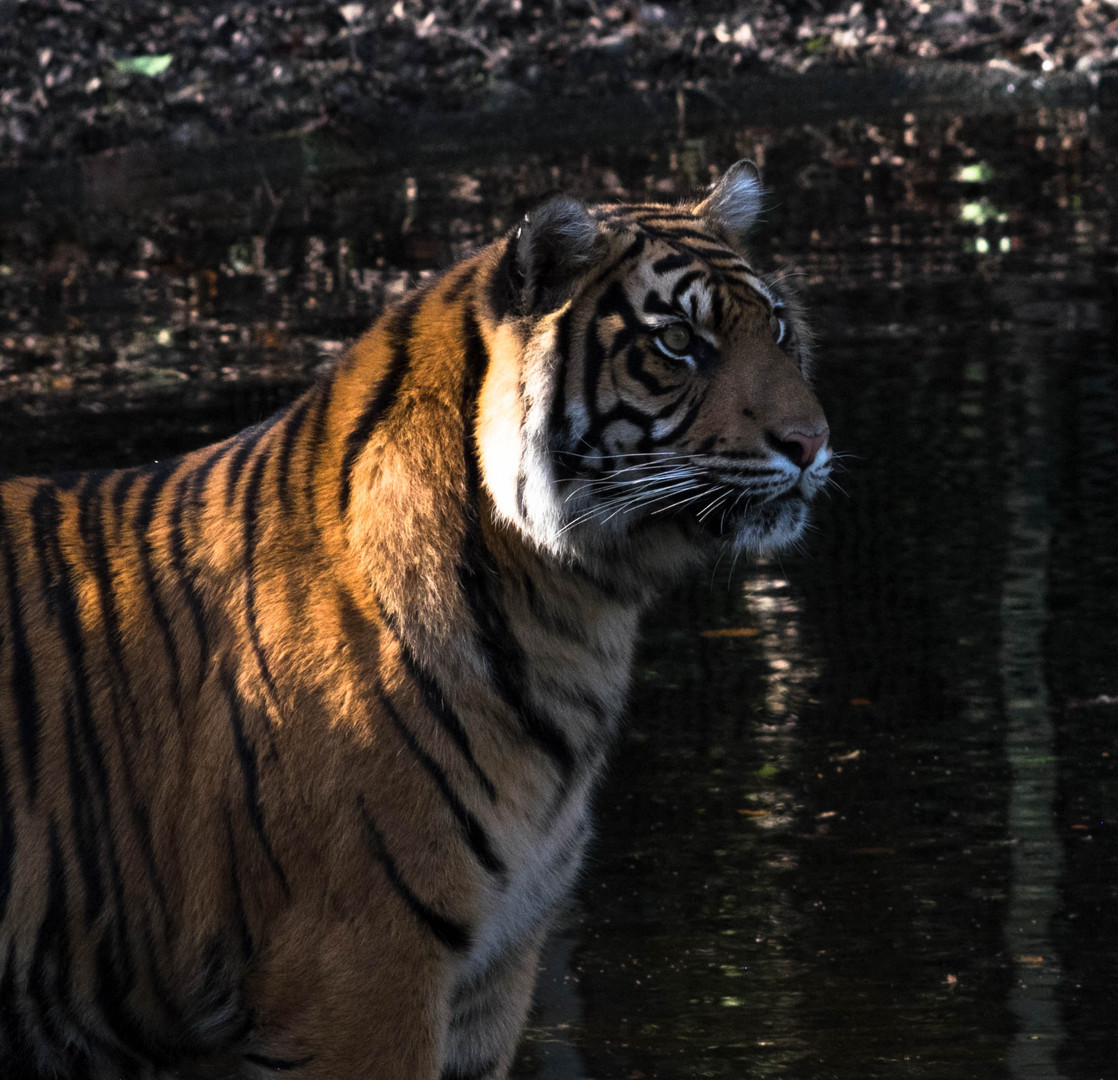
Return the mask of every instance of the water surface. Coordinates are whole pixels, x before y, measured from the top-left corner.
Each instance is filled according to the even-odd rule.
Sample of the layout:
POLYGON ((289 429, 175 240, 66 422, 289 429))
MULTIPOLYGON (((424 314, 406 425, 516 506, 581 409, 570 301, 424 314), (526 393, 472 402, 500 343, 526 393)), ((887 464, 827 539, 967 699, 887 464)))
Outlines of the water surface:
POLYGON ((588 197, 677 197, 744 153, 761 162, 773 196, 757 241, 759 261, 796 274, 819 334, 817 382, 845 468, 803 551, 753 567, 716 567, 665 600, 652 616, 634 679, 630 722, 599 800, 600 835, 575 906, 555 939, 518 1075, 522 1080, 681 1078, 1113 1080, 1118 1074, 1118 963, 1115 726, 1118 721, 1118 443, 1116 131, 1097 115, 1074 111, 1011 116, 912 116, 785 128, 759 126, 647 145, 478 161, 421 175, 247 169, 243 184, 217 189, 119 181, 110 158, 85 164, 80 198, 59 204, 27 192, 20 213, 0 222, 0 461, 8 472, 164 458, 258 420, 290 398, 411 282, 510 225, 538 194, 558 187, 588 197))

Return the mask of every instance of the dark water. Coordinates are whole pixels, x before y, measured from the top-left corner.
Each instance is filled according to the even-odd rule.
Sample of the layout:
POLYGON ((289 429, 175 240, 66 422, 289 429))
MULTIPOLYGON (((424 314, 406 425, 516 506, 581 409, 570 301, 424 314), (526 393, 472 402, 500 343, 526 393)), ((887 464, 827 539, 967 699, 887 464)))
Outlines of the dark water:
POLYGON ((804 552, 732 574, 722 566, 673 596, 654 614, 636 673, 630 726, 599 802, 600 837, 576 907, 555 942, 518 1076, 526 1080, 679 1078, 1115 1080, 1118 1076, 1118 371, 1114 345, 1118 304, 1118 132, 1099 115, 1056 111, 1041 115, 855 120, 786 129, 764 126, 623 149, 469 163, 420 176, 248 170, 243 186, 215 191, 165 177, 137 186, 102 162, 84 169, 84 201, 58 202, 29 191, 22 212, 0 222, 0 463, 9 471, 159 458, 234 430, 272 411, 371 320, 387 296, 511 223, 536 194, 558 187, 591 197, 682 193, 743 153, 760 160, 774 197, 758 242, 762 261, 799 272, 819 333, 819 388, 847 467, 804 552))

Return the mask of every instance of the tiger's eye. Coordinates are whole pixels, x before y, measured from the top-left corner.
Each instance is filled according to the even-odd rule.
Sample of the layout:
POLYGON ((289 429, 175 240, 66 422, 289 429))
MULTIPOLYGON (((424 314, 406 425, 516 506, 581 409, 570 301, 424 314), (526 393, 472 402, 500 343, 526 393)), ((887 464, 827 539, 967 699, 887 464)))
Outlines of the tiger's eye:
POLYGON ((770 331, 775 341, 779 344, 783 340, 785 327, 783 321, 777 313, 771 313, 769 317, 769 323, 770 331))
POLYGON ((669 352, 682 355, 686 353, 691 346, 693 339, 692 331, 684 323, 672 323, 661 330, 658 336, 660 342, 669 352))

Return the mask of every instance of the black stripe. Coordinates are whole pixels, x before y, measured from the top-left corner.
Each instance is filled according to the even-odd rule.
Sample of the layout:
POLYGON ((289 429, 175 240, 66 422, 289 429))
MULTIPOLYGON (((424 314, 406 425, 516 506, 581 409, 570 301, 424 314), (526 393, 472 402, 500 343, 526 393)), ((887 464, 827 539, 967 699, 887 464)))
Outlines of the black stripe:
POLYGON ((228 467, 225 484, 225 509, 231 511, 236 492, 236 487, 242 473, 246 460, 256 445, 256 440, 252 437, 253 429, 249 428, 233 437, 236 448, 228 467))
POLYGON ((23 995, 17 990, 16 979, 15 954, 16 943, 13 935, 9 940, 3 976, 0 980, 0 1065, 29 1060, 33 1054, 22 1025, 23 995))
POLYGON ((264 824, 262 808, 259 799, 259 784, 256 754, 247 739, 238 696, 232 677, 226 668, 221 668, 221 679, 229 711, 230 727, 244 785, 245 807, 251 824, 270 866, 280 883, 285 893, 289 894, 289 887, 285 872, 275 856, 264 824))
MULTIPOLYGON (((571 315, 569 309, 561 319, 558 328, 559 339, 557 349, 560 354, 559 366, 553 378, 555 393, 549 415, 549 447, 558 453, 572 449, 569 422, 566 412, 566 386, 571 356, 571 315)), ((596 382, 604 354, 596 333, 596 320, 591 320, 584 339, 588 347, 583 356, 583 406, 592 414, 596 409, 596 382)), ((590 291, 600 283, 607 280, 627 262, 640 256, 647 242, 647 236, 639 233, 620 255, 600 272, 586 291, 590 291)), ((578 471, 576 459, 560 457, 557 463, 560 470, 560 479, 568 479, 578 471)), ((620 290, 620 284, 615 280, 605 291, 620 290)), ((622 290, 622 303, 618 308, 619 312, 628 306, 622 290)))
POLYGON ((721 290, 715 289, 711 289, 711 324, 718 328, 722 328, 724 321, 724 305, 721 290))
POLYGON ((487 292, 489 305, 496 320, 501 321, 517 308, 516 300, 524 286, 523 277, 519 269, 516 257, 517 237, 514 231, 506 238, 502 252, 489 277, 487 292))
MULTIPOLYGON (((614 279, 605 289, 596 303, 596 317, 589 322, 584 340, 587 345, 594 344, 596 349, 583 355, 583 406, 593 412, 597 396, 596 384, 604 353, 597 336, 597 324, 605 314, 615 313, 623 316, 628 331, 632 333, 639 324, 619 280, 614 279)), ((558 450, 568 449, 569 435, 568 421, 565 412, 565 389, 571 352, 570 311, 561 320, 558 331, 561 336, 557 349, 560 353, 560 366, 557 372, 555 385, 561 394, 561 399, 553 401, 549 419, 549 445, 558 450), (560 430, 567 436, 565 443, 558 441, 560 430)), ((642 255, 647 238, 639 233, 622 253, 610 264, 603 269, 585 291, 589 292, 612 276, 627 262, 642 255)))
POLYGON ((742 258, 741 254, 725 248, 713 248, 703 245, 703 257, 706 262, 720 271, 724 279, 743 287, 748 292, 756 296, 756 289, 746 277, 764 281, 764 275, 754 268, 742 258))
MULTIPOLYGON (((24 1029, 33 1032, 32 1040, 43 1040, 54 1049, 66 1047, 67 1075, 88 1075, 91 1061, 97 1061, 102 1069, 122 1075, 135 1075, 140 1064, 138 1058, 116 1042, 112 1046, 87 1026, 86 1009, 79 1009, 71 1000, 71 969, 73 962, 66 899, 65 861, 58 835, 57 823, 52 817, 49 828, 50 865, 47 908, 40 926, 33 955, 28 968, 27 997, 38 1013, 39 1031, 29 1026, 24 1029), (75 1030, 81 1032, 83 1046, 73 1048, 75 1030)), ((101 1001, 102 1008, 108 1014, 112 1003, 101 1001)))
POLYGON ((107 546, 103 530, 101 493, 105 484, 119 475, 101 471, 91 471, 84 474, 84 480, 77 495, 78 518, 77 523, 79 536, 88 553, 92 549, 93 568, 99 591, 111 588, 107 563, 107 546))
MULTIPOLYGON (((597 302, 595 318, 589 321, 583 336, 584 351, 583 364, 583 406, 587 413, 596 420, 601 417, 598 399, 598 383, 601 371, 606 361, 606 351, 598 333, 598 326, 602 319, 610 314, 624 314, 630 305, 619 282, 614 280, 606 289, 597 302)), ((588 434, 586 438, 592 446, 597 447, 598 438, 588 434)))
POLYGON ((244 432, 231 437, 222 443, 206 448, 207 456, 194 470, 191 494, 195 510, 200 512, 202 508, 202 499, 209 476, 225 457, 241 448, 244 436, 248 435, 252 429, 248 429, 244 432))
MULTIPOLYGON (((156 503, 176 468, 177 462, 167 462, 153 466, 145 473, 146 486, 140 498, 134 525, 139 550, 141 576, 170 667, 172 684, 168 692, 175 707, 180 727, 184 724, 181 662, 170 619, 159 594, 153 557, 153 546, 150 531, 156 503)), ((174 508, 179 503, 176 497, 174 508)))
POLYGON ((172 1064, 149 1036, 140 1020, 127 1002, 136 984, 135 966, 122 933, 118 932, 115 936, 115 949, 106 932, 98 943, 95 960, 95 994, 107 1024, 121 1044, 141 1050, 153 1066, 164 1067, 172 1064))
POLYGON ((156 1004, 160 1013, 160 1027, 151 1029, 146 1038, 155 1049, 157 1059, 174 1065, 188 1058, 199 1058, 242 1042, 252 1029, 252 1017, 243 1002, 239 978, 230 972, 234 962, 227 933, 219 932, 211 935, 205 945, 196 946, 191 980, 183 986, 177 979, 175 972, 170 972, 172 980, 168 981, 157 959, 167 951, 159 948, 147 928, 141 932, 145 971, 151 982, 146 994, 147 1000, 156 1004))
MULTIPOLYGON (((124 654, 124 645, 108 553, 101 489, 104 481, 114 475, 112 498, 114 511, 119 512, 123 505, 126 492, 135 480, 135 472, 111 474, 93 474, 78 493, 78 530, 89 553, 96 582, 108 655, 115 673, 112 716, 116 717, 118 727, 125 711, 117 694, 125 699, 135 738, 140 736, 143 720, 135 700, 124 654)), ((130 740, 122 736, 120 750, 123 774, 121 799, 129 808, 148 876, 165 919, 167 915, 167 897, 155 859, 151 836, 151 825, 146 808, 135 800, 140 788, 135 784, 130 740)), ((120 870, 115 861, 114 845, 111 834, 108 838, 108 857, 119 881, 120 870)), ((117 888, 117 914, 126 911, 122 891, 117 888)), ((105 821, 107 826, 110 815, 106 804, 105 821)))
POLYGON ((497 791, 494 784, 480 767, 473 754, 468 735, 461 721, 448 702, 444 692, 436 679, 420 666, 414 654, 403 638, 395 619, 380 605, 380 616, 396 642, 405 671, 420 693, 428 710, 451 738, 464 758, 471 772, 490 801, 497 801, 497 791))
POLYGON ((290 485, 290 462, 296 441, 304 429, 310 406, 315 398, 314 390, 307 392, 298 400, 284 419, 283 436, 277 460, 277 485, 280 504, 285 514, 290 514, 292 507, 290 485))
POLYGON ((525 574, 521 582, 523 591, 533 618, 545 628, 550 634, 564 638, 586 648, 591 645, 586 625, 576 619, 569 618, 563 613, 552 610, 541 596, 531 575, 525 574))
POLYGON ((339 487, 339 509, 343 521, 348 512, 352 492, 353 472, 357 460, 373 431, 394 403, 401 384, 410 366, 410 339, 415 318, 422 303, 426 297, 426 290, 420 290, 413 294, 396 312, 390 329, 391 341, 391 356, 387 369, 381 377, 372 400, 367 404, 356 425, 346 436, 339 487))
MULTIPOLYGON (((679 315, 677 307, 663 298, 657 289, 650 289, 646 295, 642 307, 645 314, 656 314, 668 316, 679 315)), ((604 313, 599 312, 599 317, 604 313)))
POLYGON ((234 904, 233 911, 242 959, 247 962, 252 956, 255 950, 255 944, 246 914, 239 871, 233 825, 227 812, 224 816, 228 854, 228 869, 234 904))
POLYGON ((315 408, 309 442, 309 450, 305 455, 305 474, 303 478, 303 496, 312 528, 318 533, 319 527, 317 507, 316 484, 318 479, 321 454, 326 444, 326 433, 327 421, 336 383, 332 380, 317 386, 315 408))
POLYGON ((41 727, 40 706, 37 697, 33 663, 23 619, 23 610, 14 551, 4 513, 3 503, 0 503, 0 553, 6 569, 5 588, 7 592, 12 662, 11 689, 15 701, 17 724, 24 779, 27 785, 29 800, 34 801, 38 792, 41 727))
POLYGON ((230 462, 226 478, 225 501, 226 509, 232 509, 238 483, 249 456, 253 449, 259 445, 264 435, 282 419, 286 417, 290 410, 290 406, 281 410, 255 425, 233 436, 231 441, 236 447, 234 455, 230 462))
POLYGON ((141 918, 129 904, 125 892, 123 876, 111 832, 107 836, 106 854, 113 895, 112 919, 106 927, 98 944, 95 963, 96 997, 108 1023, 120 1043, 142 1050, 147 1058, 158 1066, 170 1064, 166 1057, 154 1043, 128 1003, 137 982, 136 969, 130 932, 130 920, 141 918))
POLYGON ((261 447, 254 461, 244 495, 242 507, 242 538, 244 553, 245 599, 245 616, 254 655, 273 707, 279 712, 279 697, 276 685, 264 651, 257 620, 255 559, 257 538, 258 503, 263 476, 269 457, 266 446, 261 447))
MULTIPOLYGON (((118 693, 124 697, 136 737, 140 734, 143 718, 132 691, 116 599, 116 593, 108 553, 108 542, 102 495, 103 483, 113 477, 112 503, 114 515, 120 519, 127 494, 139 473, 134 470, 114 474, 92 473, 78 494, 78 521, 79 533, 88 553, 97 587, 104 634, 115 680, 111 715, 119 718, 124 711, 118 693)), ((156 864, 147 807, 137 802, 138 785, 134 782, 131 743, 122 735, 119 750, 122 771, 122 801, 127 803, 138 838, 139 846, 155 896, 166 917, 166 893, 156 864)), ((79 735, 68 701, 63 708, 69 733, 68 745, 76 749, 70 756, 71 788, 89 797, 88 783, 84 778, 76 750, 79 735)), ((126 910, 119 882, 120 877, 111 830, 108 796, 105 792, 103 816, 108 841, 107 853, 117 886, 118 915, 126 910)), ((95 891, 100 889, 96 835, 86 835, 86 871, 96 876, 95 891)), ((92 828, 95 818, 92 812, 80 812, 77 816, 78 827, 92 828)), ((174 466, 156 466, 156 471, 167 473, 174 466)), ((170 696, 177 701, 177 694, 173 690, 170 696)), ((74 835, 82 835, 77 827, 74 835)))
MULTIPOLYGON (((86 885, 86 918, 91 924, 104 902, 104 887, 101 880, 102 858, 108 867, 115 901, 114 919, 109 928, 115 931, 116 947, 113 955, 123 966, 124 974, 115 979, 106 1000, 123 1003, 133 984, 133 968, 127 934, 127 908, 113 828, 109 774, 97 736, 84 653, 84 634, 77 615, 77 600, 72 594, 60 605, 67 637, 76 640, 83 650, 74 668, 78 674, 72 701, 68 695, 63 705, 72 790, 77 796, 71 808, 86 885), (90 787, 90 774, 97 790, 90 787)), ((119 718, 122 711, 116 689, 123 691, 135 727, 141 723, 130 690, 108 556, 101 493, 105 482, 114 474, 90 473, 77 491, 78 531, 92 563, 92 575, 97 585, 109 657, 116 670, 118 686, 113 689, 114 702, 110 715, 119 718)), ((133 796, 136 786, 133 782, 127 740, 121 735, 122 786, 136 825, 143 832, 144 821, 133 796)), ((115 1006, 123 1042, 136 1033, 122 1003, 115 1006)), ((162 900, 162 885, 151 861, 149 867, 157 894, 162 900)), ((54 557, 59 574, 64 566, 60 549, 54 557)), ((57 522, 54 540, 58 543, 57 522)), ((141 834, 141 850, 146 838, 141 834)))
POLYGON ((141 468, 130 468, 117 473, 118 480, 112 491, 112 500, 115 518, 118 528, 123 518, 125 504, 133 486, 146 471, 141 468))
POLYGON ((463 419, 463 451, 466 476, 466 529, 457 574, 478 632, 479 644, 488 659, 493 683, 503 700, 512 708, 522 730, 553 762, 566 779, 575 767, 575 754, 565 734, 527 700, 526 665, 522 647, 511 632, 499 596, 499 569, 485 541, 479 510, 480 476, 476 438, 479 388, 489 359, 474 312, 468 306, 464 314, 463 331, 466 354, 461 411, 463 419))
POLYGON ((522 731, 554 764, 564 779, 569 779, 576 765, 576 754, 564 732, 527 700, 524 653, 520 645, 508 628, 499 600, 491 593, 486 580, 492 572, 478 554, 466 553, 458 569, 459 580, 465 592, 471 615, 477 627, 480 646, 487 658, 494 687, 513 712, 522 731))
MULTIPOLYGON (((78 530, 96 583, 104 641, 115 676, 114 699, 118 690, 127 703, 129 716, 135 726, 138 719, 124 655, 122 635, 116 600, 116 592, 109 561, 103 514, 102 488, 110 474, 90 473, 78 496, 78 530)), ((119 707, 115 710, 118 714, 125 710, 119 707)))
POLYGON ((385 844, 384 838, 364 802, 363 798, 359 798, 358 807, 360 811, 369 848, 381 864, 390 883, 401 897, 409 909, 431 932, 443 945, 455 952, 465 952, 470 948, 471 938, 469 930, 465 925, 441 915, 417 897, 405 881, 385 844))
POLYGON ((140 850, 157 900, 164 917, 164 928, 166 933, 170 932, 171 917, 168 910, 166 888, 155 855, 149 807, 144 804, 135 802, 135 785, 129 784, 129 795, 132 817, 139 839, 140 850))
MULTIPOLYGON (((674 283, 672 290, 672 301, 678 303, 679 299, 688 288, 697 280, 701 279, 704 275, 704 271, 696 269, 684 274, 674 283)), ((715 325, 720 325, 719 321, 715 319, 715 325)))
POLYGON ((60 1013, 72 1014, 71 991, 71 968, 73 963, 67 913, 66 875, 57 823, 52 817, 49 826, 49 866, 46 882, 46 906, 27 968, 26 996, 38 1015, 39 1023, 57 1040, 60 1035, 52 1019, 60 1013))
MULTIPOLYGON (((764 451, 738 450, 729 449, 724 449, 719 451, 717 457, 730 460, 762 460, 767 461, 769 457, 768 453, 764 451)), ((779 475, 779 470, 766 469, 764 472, 769 475, 779 475)), ((747 410, 746 415, 753 416, 747 410)))
POLYGON ((660 203, 626 203, 596 208, 592 211, 594 216, 609 220, 623 219, 631 217, 637 220, 643 220, 650 217, 656 220, 696 223, 697 217, 688 211, 679 211, 660 203))
POLYGON ((689 254, 682 252, 676 252, 662 257, 652 263, 652 271, 657 274, 664 274, 684 267, 694 261, 689 254))
POLYGON ((477 276, 480 268, 476 260, 460 265, 451 272, 450 276, 441 279, 439 291, 439 297, 442 303, 449 305, 453 305, 462 297, 472 284, 477 276))
MULTIPOLYGON (((193 471, 185 476, 177 492, 172 509, 171 560, 179 582, 185 592, 194 622, 199 648, 199 662, 198 681, 203 682, 208 673, 210 657, 204 605, 193 583, 196 576, 189 567, 184 519, 188 509, 198 518, 205 513, 205 497, 208 491, 211 474, 228 455, 246 453, 256 442, 255 437, 268 428, 266 424, 251 428, 209 449, 207 456, 193 471)), ((227 499, 235 490, 235 478, 227 487, 227 499)), ((281 414, 276 414, 268 423, 275 422, 281 414)), ((240 465, 232 471, 239 472, 240 465)))
POLYGON ((196 636, 199 660, 199 683, 205 678, 210 652, 204 611, 201 598, 193 583, 193 574, 188 565, 184 519, 188 503, 193 496, 196 474, 184 473, 174 492, 170 516, 170 562, 175 580, 184 594, 187 608, 190 612, 196 636))
POLYGON ((106 893, 101 874, 100 851, 95 803, 79 753, 79 736, 72 703, 68 699, 63 705, 63 729, 67 750, 67 756, 72 837, 84 886, 84 912, 87 925, 92 923, 103 907, 106 893))
MULTIPOLYGON (((685 435, 699 415, 705 402, 705 393, 696 394, 695 399, 682 418, 656 442, 661 445, 678 439, 685 435)), ((642 445, 642 449, 652 449, 653 441, 649 435, 647 441, 647 446, 642 445)))
POLYGON ((674 391, 681 392, 686 388, 688 368, 681 362, 665 369, 665 373, 677 381, 671 382, 662 382, 646 364, 648 353, 635 343, 626 351, 625 370, 629 377, 640 384, 654 398, 674 391))
MULTIPOLYGON (((555 351, 558 355, 558 362, 552 375, 552 398, 550 406, 547 432, 548 446, 554 450, 568 450, 572 441, 569 418, 567 414, 567 391, 566 387, 571 359, 572 308, 568 307, 558 321, 555 333, 556 346, 555 351)), ((555 460, 559 480, 571 479, 575 471, 565 455, 555 460)))
MULTIPOLYGON (((664 443, 676 437, 678 430, 667 433, 658 440, 651 439, 651 430, 655 423, 668 417, 679 409, 688 399, 686 395, 672 399, 655 411, 651 412, 620 400, 608 413, 599 413, 594 419, 586 437, 588 441, 595 445, 599 443, 606 428, 618 421, 626 421, 644 432, 642 439, 633 447, 633 451, 640 453, 650 450, 657 443, 664 443)), ((700 405, 703 399, 700 395, 698 401, 700 405)))
POLYGON ((603 268, 593 283, 595 286, 615 274, 625 263, 637 258, 642 254, 649 238, 643 234, 638 234, 612 263, 603 268))
POLYGON ((714 239, 708 234, 698 229, 669 227, 665 228, 660 225, 663 219, 655 218, 638 219, 638 224, 651 237, 665 242, 678 250, 687 250, 691 246, 686 241, 701 245, 698 251, 720 251, 725 250, 721 245, 717 245, 714 239))
POLYGON ((504 863, 494 852, 489 838, 482 824, 464 805, 452 787, 443 769, 420 745, 385 693, 381 692, 378 697, 381 704, 404 743, 432 778, 455 818, 461 832, 480 864, 492 874, 503 877, 507 872, 504 863))
POLYGON ((104 900, 97 856, 102 836, 111 846, 110 784, 93 712, 83 633, 78 614, 77 602, 62 551, 59 533, 61 514, 57 491, 50 485, 40 488, 32 502, 33 535, 39 559, 47 610, 58 622, 71 676, 71 683, 63 705, 71 779, 71 805, 75 830, 84 837, 88 892, 86 896, 85 913, 88 923, 95 918, 104 900))

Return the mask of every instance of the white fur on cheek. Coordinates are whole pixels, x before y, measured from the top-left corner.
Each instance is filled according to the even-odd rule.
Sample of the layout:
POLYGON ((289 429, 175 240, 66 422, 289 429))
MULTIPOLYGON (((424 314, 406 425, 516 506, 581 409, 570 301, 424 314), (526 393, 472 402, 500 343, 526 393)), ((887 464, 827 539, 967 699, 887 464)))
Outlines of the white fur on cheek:
POLYGON ((477 433, 482 477, 501 517, 518 528, 537 544, 558 554, 562 549, 562 509, 558 501, 552 468, 547 456, 547 429, 549 402, 521 394, 521 383, 527 388, 549 386, 551 377, 547 369, 554 358, 554 319, 550 328, 534 336, 525 349, 511 328, 501 325, 488 341, 491 360, 480 394, 477 433), (518 505, 518 487, 523 473, 522 499, 518 505))
POLYGON ((500 514, 510 522, 519 523, 516 494, 522 420, 522 404, 519 393, 520 371, 520 343, 511 328, 501 325, 488 343, 490 360, 479 397, 477 432, 479 458, 483 478, 500 514))

